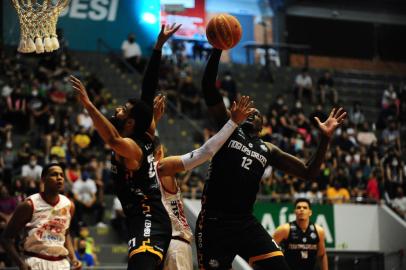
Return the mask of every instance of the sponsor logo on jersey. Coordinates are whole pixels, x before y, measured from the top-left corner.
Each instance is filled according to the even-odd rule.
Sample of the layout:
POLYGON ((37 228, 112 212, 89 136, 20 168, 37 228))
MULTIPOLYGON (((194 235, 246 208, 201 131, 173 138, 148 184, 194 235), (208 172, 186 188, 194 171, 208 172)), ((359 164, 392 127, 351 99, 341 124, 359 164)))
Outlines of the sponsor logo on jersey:
POLYGON ((237 141, 233 140, 231 140, 228 145, 227 147, 230 148, 238 150, 242 152, 248 156, 252 157, 259 161, 264 168, 267 163, 267 159, 262 155, 255 151, 250 149, 241 143, 237 141))

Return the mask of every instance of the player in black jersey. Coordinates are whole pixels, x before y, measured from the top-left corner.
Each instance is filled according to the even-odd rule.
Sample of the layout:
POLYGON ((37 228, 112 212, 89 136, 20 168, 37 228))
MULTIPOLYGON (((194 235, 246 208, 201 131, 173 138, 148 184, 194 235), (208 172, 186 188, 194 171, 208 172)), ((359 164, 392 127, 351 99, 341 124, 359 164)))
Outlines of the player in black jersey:
POLYGON ((318 259, 320 260, 320 270, 328 270, 328 260, 324 242, 325 236, 323 228, 316 224, 310 222, 310 216, 312 215, 311 204, 309 200, 304 198, 300 198, 295 201, 295 208, 296 220, 282 225, 274 232, 273 237, 277 244, 280 244, 283 250, 287 262, 291 270, 314 270, 318 259))
MULTIPOLYGON (((266 167, 270 165, 279 170, 303 179, 314 179, 318 173, 330 140, 334 132, 346 117, 346 112, 341 108, 332 110, 327 120, 322 123, 317 117, 316 119, 321 134, 320 143, 312 159, 305 163, 268 142, 263 142, 258 136, 262 126, 262 117, 258 109, 236 130, 212 159, 206 181, 202 198, 202 208, 197 221, 195 233, 198 253, 199 269, 211 269, 222 270, 231 268, 231 263, 237 253, 256 269, 289 269, 282 253, 275 243, 272 238, 252 214, 254 204, 259 187, 259 183, 266 167)), ((218 127, 224 124, 229 115, 225 106, 221 95, 215 85, 219 62, 222 51, 214 48, 204 72, 202 83, 203 95, 210 114, 214 119, 218 127)))
POLYGON ((111 171, 114 182, 115 190, 124 210, 127 220, 129 235, 129 255, 128 270, 155 270, 162 266, 162 262, 171 238, 171 223, 167 212, 161 201, 161 193, 158 180, 154 168, 154 153, 153 142, 155 130, 152 107, 156 89, 158 84, 158 75, 162 45, 179 29, 180 25, 174 25, 170 26, 163 26, 157 40, 154 50, 143 78, 141 100, 131 99, 123 106, 116 108, 112 123, 99 111, 89 99, 85 88, 78 78, 71 76, 71 82, 79 97, 82 104, 89 113, 96 129, 104 141, 110 145, 113 150, 111 171))

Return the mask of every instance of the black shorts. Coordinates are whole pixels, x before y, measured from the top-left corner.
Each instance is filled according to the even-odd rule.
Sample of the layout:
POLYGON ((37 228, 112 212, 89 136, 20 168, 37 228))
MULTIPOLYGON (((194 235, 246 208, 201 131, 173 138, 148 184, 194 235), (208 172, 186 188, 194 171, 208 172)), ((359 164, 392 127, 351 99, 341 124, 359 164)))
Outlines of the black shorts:
POLYGON ((163 207, 144 207, 149 210, 144 212, 144 213, 127 218, 127 222, 129 237, 128 236, 129 258, 137 254, 148 252, 159 257, 160 261, 162 261, 165 255, 170 243, 172 232, 171 223, 168 215, 166 211, 163 207))
POLYGON ((202 211, 197 220, 195 235, 197 250, 199 269, 214 269, 219 270, 226 269, 230 269, 235 256, 238 255, 245 259, 251 266, 256 262, 278 256, 284 256, 280 249, 269 234, 257 220, 254 216, 250 215, 243 217, 230 217, 224 218, 223 215, 211 215, 202 211))

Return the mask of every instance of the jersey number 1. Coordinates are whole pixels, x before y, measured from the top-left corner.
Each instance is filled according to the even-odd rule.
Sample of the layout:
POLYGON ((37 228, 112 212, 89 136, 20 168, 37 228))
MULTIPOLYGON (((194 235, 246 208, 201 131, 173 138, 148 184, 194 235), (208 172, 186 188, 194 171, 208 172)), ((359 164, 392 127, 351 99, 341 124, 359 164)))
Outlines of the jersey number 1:
POLYGON ((252 159, 245 157, 241 158, 243 159, 241 166, 242 167, 246 169, 246 170, 250 170, 249 166, 252 164, 252 159))

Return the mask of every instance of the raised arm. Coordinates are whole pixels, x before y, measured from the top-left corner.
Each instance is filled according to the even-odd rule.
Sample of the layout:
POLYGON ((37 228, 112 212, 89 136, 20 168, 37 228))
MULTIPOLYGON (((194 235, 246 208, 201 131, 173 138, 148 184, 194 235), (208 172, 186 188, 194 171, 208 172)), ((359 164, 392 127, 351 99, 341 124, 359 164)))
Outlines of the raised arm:
POLYGON ((272 166, 289 174, 305 180, 313 180, 319 173, 320 167, 324 159, 330 141, 337 127, 342 124, 346 116, 346 112, 341 108, 339 109, 333 109, 330 114, 327 120, 323 123, 316 117, 315 119, 318 124, 318 127, 321 132, 321 138, 317 149, 315 153, 307 163, 305 163, 299 159, 283 151, 276 146, 270 143, 266 143, 272 154, 272 158, 271 162, 272 166))
POLYGON ((111 123, 95 106, 90 100, 87 93, 85 88, 79 79, 78 79, 71 75, 70 80, 74 89, 78 94, 80 101, 85 108, 88 112, 93 121, 95 127, 97 131, 105 143, 109 144, 116 153, 125 158, 134 160, 135 161, 140 161, 142 156, 142 151, 140 147, 130 138, 123 138, 116 129, 111 123))
POLYGON ((6 227, 1 238, 1 243, 6 251, 10 257, 17 265, 21 269, 30 269, 23 259, 19 255, 14 245, 14 240, 22 230, 25 226, 32 218, 33 209, 31 205, 28 201, 24 201, 18 205, 14 213, 6 227))
POLYGON ((201 147, 193 151, 181 156, 174 156, 165 158, 158 163, 157 170, 160 176, 172 176, 179 172, 186 170, 190 170, 202 164, 212 158, 232 134, 238 125, 244 121, 253 110, 252 103, 249 99, 249 97, 243 96, 238 102, 238 104, 234 101, 231 111, 231 118, 223 127, 220 131, 211 138, 201 147))
POLYGON ((213 48, 212 52, 210 56, 203 75, 202 82, 202 89, 203 95, 205 102, 208 107, 209 114, 215 120, 218 130, 228 120, 229 114, 224 104, 222 96, 219 91, 215 86, 219 63, 221 56, 222 51, 218 49, 213 48))
POLYGON ((179 25, 173 24, 172 26, 166 25, 161 25, 161 30, 159 34, 151 56, 147 66, 143 77, 142 86, 141 99, 147 104, 152 107, 155 94, 158 87, 159 75, 160 64, 161 62, 162 48, 164 44, 181 26, 179 23, 179 25))

